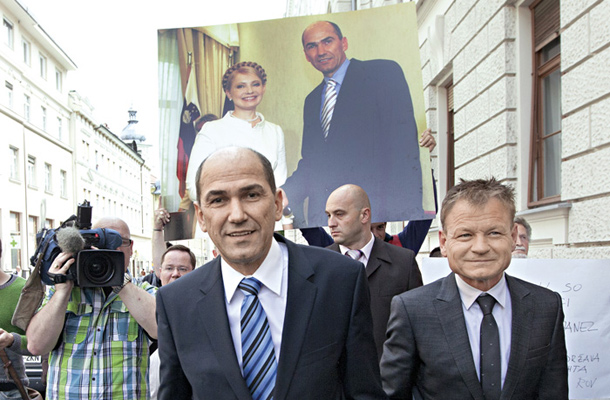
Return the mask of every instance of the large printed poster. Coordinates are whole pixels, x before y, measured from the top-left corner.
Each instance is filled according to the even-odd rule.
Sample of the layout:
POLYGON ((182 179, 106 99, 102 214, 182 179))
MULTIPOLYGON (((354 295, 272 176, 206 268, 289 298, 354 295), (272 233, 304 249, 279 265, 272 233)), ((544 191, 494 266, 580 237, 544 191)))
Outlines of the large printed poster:
MULTIPOLYGON (((330 193, 341 185, 352 183, 364 187, 371 200, 373 220, 377 222, 434 218, 435 210, 428 150, 419 146, 418 137, 426 129, 415 7, 412 3, 352 12, 216 26, 159 30, 159 91, 162 170, 162 190, 165 207, 171 211, 192 211, 192 201, 196 200, 194 175, 203 158, 218 148, 229 145, 248 146, 260 152, 272 162, 276 182, 285 192, 287 203, 284 213, 295 228, 326 226, 325 203, 330 193), (252 73, 260 78, 263 87, 255 88, 245 97, 240 88, 232 84, 237 76, 240 83, 252 73), (230 66, 250 60, 263 68, 264 74, 255 66, 229 76, 229 87, 222 77, 230 66), (250 120, 244 119, 240 112, 254 104, 256 113, 250 120), (327 95, 328 79, 338 80, 336 94, 327 95), (330 107, 330 123, 323 123, 330 107), (332 105, 326 106, 326 97, 334 99, 332 105)), ((188 235, 195 230, 189 228, 181 234, 188 235)))

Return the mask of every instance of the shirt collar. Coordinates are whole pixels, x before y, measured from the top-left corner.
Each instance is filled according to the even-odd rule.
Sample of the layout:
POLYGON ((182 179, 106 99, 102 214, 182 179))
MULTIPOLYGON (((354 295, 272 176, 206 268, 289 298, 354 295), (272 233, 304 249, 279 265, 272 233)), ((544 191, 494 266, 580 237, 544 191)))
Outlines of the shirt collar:
MULTIPOLYGON (((228 111, 224 118, 226 118, 231 121, 238 124, 246 124, 250 126, 251 126, 251 123, 249 122, 233 116, 233 114, 234 110, 229 110, 231 111, 228 111)), ((261 124, 265 121, 263 114, 262 114, 257 111, 256 114, 260 119, 260 121, 254 126, 257 126, 261 124)))
POLYGON ((350 61, 347 57, 346 59, 333 75, 332 77, 324 77, 324 81, 326 85, 329 79, 333 79, 337 84, 338 87, 340 87, 345 77, 347 69, 349 65, 350 61))
MULTIPOLYGON (((364 257, 365 257, 365 261, 364 264, 368 263, 374 242, 375 238, 375 237, 371 232, 371 238, 368 242, 363 248, 359 249, 362 252, 364 257)), ((351 249, 347 247, 342 245, 339 245, 339 247, 341 254, 346 254, 346 252, 351 249)), ((358 250, 358 249, 354 249, 354 250, 358 250)))
POLYGON ((506 308, 507 298, 507 287, 505 275, 503 272, 501 279, 496 285, 486 292, 484 292, 469 285, 456 273, 455 276, 458 289, 460 296, 465 307, 469 310, 479 296, 483 293, 487 293, 494 297, 499 305, 503 308, 506 308))
MULTIPOLYGON (((281 271, 283 259, 280 247, 274 237, 269 251, 263 262, 252 276, 261 282, 263 286, 267 287, 271 291, 280 297, 281 292, 282 274, 277 271, 281 271)), ((226 261, 221 258, 221 270, 227 303, 230 303, 242 279, 246 277, 231 267, 226 261)))

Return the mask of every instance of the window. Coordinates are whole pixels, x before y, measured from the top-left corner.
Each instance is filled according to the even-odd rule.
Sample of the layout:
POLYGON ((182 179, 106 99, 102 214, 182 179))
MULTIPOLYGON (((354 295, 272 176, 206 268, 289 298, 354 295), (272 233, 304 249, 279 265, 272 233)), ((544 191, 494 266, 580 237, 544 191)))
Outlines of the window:
POLYGON ((22 39, 23 58, 23 62, 27 65, 31 65, 31 43, 24 39, 22 39))
POLYGON ((544 204, 560 200, 561 184, 561 101, 560 40, 559 31, 560 25, 559 0, 541 0, 534 3, 531 7, 533 18, 534 52, 534 88, 533 125, 530 160, 529 195, 529 205, 544 204))
POLYGON ((56 89, 57 91, 62 92, 63 84, 63 75, 61 71, 57 69, 55 71, 56 89))
POLYGON ((26 95, 24 95, 24 119, 27 121, 31 120, 30 119, 30 103, 31 101, 30 96, 26 95))
POLYGON ((45 223, 44 228, 51 229, 53 228, 54 224, 54 220, 52 219, 45 219, 45 223))
POLYGON ((7 81, 5 81, 5 86, 7 90, 7 106, 10 108, 12 108, 13 104, 13 85, 7 81))
POLYGON ((46 80, 47 78, 47 59, 44 55, 39 53, 39 54, 40 76, 44 79, 46 80))
POLYGON ((19 150, 16 148, 11 146, 10 149, 10 179, 17 181, 19 180, 19 150))
POLYGON ((3 19, 3 25, 5 33, 5 43, 9 48, 13 49, 14 37, 14 31, 12 22, 6 19, 3 19))
POLYGON ((59 141, 63 141, 63 121, 61 117, 57 117, 57 125, 58 129, 57 132, 59 141))
POLYGON ((68 192, 67 186, 68 182, 67 181, 67 172, 61 169, 60 174, 60 194, 63 198, 67 198, 67 190, 68 192))
POLYGON ((49 163, 45 163, 45 191, 49 193, 53 192, 52 191, 52 167, 49 163))
POLYGON ((27 182, 28 186, 36 188, 36 158, 32 156, 28 156, 27 177, 28 181, 27 182))
POLYGON ((43 130, 46 131, 47 127, 47 110, 43 105, 41 108, 41 116, 42 120, 41 121, 43 130))
POLYGON ((28 216, 28 240, 29 248, 31 249, 35 249, 36 247, 36 234, 38 230, 38 217, 36 216, 28 216))
POLYGON ((10 212, 10 231, 11 239, 9 243, 11 250, 11 265, 13 270, 17 270, 17 267, 21 265, 21 243, 20 220, 20 214, 16 212, 10 212))

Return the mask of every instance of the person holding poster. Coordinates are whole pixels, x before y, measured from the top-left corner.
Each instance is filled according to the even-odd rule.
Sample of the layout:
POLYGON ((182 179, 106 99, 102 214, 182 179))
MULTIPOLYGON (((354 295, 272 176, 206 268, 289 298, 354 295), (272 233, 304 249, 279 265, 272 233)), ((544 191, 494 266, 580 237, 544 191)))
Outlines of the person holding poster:
POLYGON ((375 60, 363 61, 347 58, 348 43, 337 24, 326 21, 318 21, 308 26, 302 34, 302 43, 306 59, 324 76, 323 81, 306 97, 303 114, 302 157, 295 172, 289 177, 284 187, 294 218, 294 225, 299 228, 325 225, 326 218, 324 211, 325 202, 332 191, 346 183, 353 183, 363 188, 379 210, 404 210, 404 215, 411 219, 427 219, 422 206, 422 174, 420 162, 417 130, 409 88, 402 69, 396 62, 389 60, 375 60), (396 195, 386 196, 388 182, 395 186, 396 195))
POLYGON ((227 69, 223 77, 222 83, 226 96, 234 105, 234 110, 230 111, 219 120, 207 122, 197 135, 191 153, 187 177, 187 187, 191 201, 196 201, 196 188, 195 175, 202 161, 219 148, 230 146, 241 146, 251 148, 261 153, 271 162, 276 182, 279 187, 285 182, 287 174, 284 135, 281 127, 266 120, 262 114, 256 111, 257 107, 262 101, 266 88, 267 76, 265 70, 255 62, 246 61, 238 63, 227 69))
POLYGON ((513 222, 515 213, 514 190, 492 178, 461 182, 448 191, 441 208, 440 248, 453 273, 441 279, 393 298, 381 363, 382 383, 387 395, 393 399, 483 399, 487 400, 532 399, 568 400, 568 369, 564 331, 564 317, 561 296, 557 293, 506 274, 517 237, 517 229, 513 222))

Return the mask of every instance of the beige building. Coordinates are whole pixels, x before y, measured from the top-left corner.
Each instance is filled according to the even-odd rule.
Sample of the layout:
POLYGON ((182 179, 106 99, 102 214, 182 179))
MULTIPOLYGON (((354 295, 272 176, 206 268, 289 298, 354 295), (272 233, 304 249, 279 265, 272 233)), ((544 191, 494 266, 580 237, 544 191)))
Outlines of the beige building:
POLYGON ((133 270, 139 272, 143 267, 147 272, 151 267, 152 260, 151 253, 152 213, 153 209, 150 178, 151 172, 149 167, 133 145, 122 140, 102 124, 97 123, 92 115, 92 106, 76 92, 70 92, 70 107, 73 112, 71 122, 75 135, 76 159, 75 163, 76 187, 76 196, 79 203, 86 199, 93 205, 93 220, 105 216, 115 216, 124 220, 130 228, 131 236, 134 241, 134 253, 132 259, 133 270))
MULTIPOLYGON (((438 145, 432 156, 440 202, 449 187, 461 178, 468 179, 493 176, 516 187, 518 196, 518 215, 526 218, 533 228, 530 256, 549 258, 610 258, 610 185, 610 134, 608 130, 610 114, 610 82, 607 78, 610 58, 610 30, 604 25, 610 18, 610 2, 601 0, 417 0, 416 5, 427 124, 435 134, 438 145)), ((288 16, 347 11, 395 4, 395 1, 306 1, 288 0, 288 16)), ((421 253, 425 254, 438 243, 436 220, 421 253)), ((402 223, 393 223, 391 230, 402 230, 402 223)))
POLYGON ((134 269, 151 268, 152 198, 150 180, 150 169, 141 155, 94 118, 91 105, 77 93, 70 90, 69 72, 76 70, 76 65, 22 6, 16 0, 0 0, 3 26, 0 35, 0 159, 3 164, 0 173, 0 236, 2 240, 2 253, 1 268, 6 271, 27 271, 30 256, 35 252, 35 235, 43 226, 57 228, 60 223, 76 212, 77 205, 87 198, 93 206, 93 219, 106 215, 115 215, 125 219, 130 226, 135 249, 132 261, 134 269))
POLYGON ((0 198, 0 234, 2 238, 2 268, 7 271, 26 270, 29 264, 29 257, 34 251, 36 232, 44 226, 56 227, 58 223, 72 214, 75 203, 74 193, 73 150, 70 128, 71 112, 69 106, 67 86, 67 74, 76 68, 73 62, 41 28, 31 16, 15 1, 1 1, 2 25, 0 36, 0 137, 0 146, 2 165, 0 169, 0 185, 3 194, 0 198))

